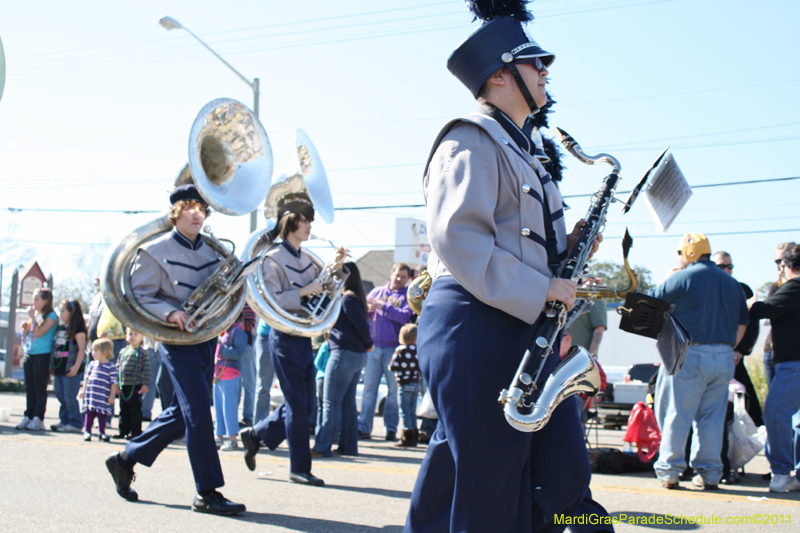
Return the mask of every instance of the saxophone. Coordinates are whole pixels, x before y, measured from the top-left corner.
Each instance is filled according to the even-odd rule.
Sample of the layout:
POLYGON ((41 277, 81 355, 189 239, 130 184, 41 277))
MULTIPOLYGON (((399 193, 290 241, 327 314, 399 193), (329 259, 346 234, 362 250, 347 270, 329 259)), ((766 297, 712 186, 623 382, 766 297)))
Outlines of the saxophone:
MULTIPOLYGON (((555 368, 542 387, 538 398, 534 398, 540 388, 538 384, 541 372, 549 356, 554 350, 559 333, 568 321, 568 307, 560 302, 548 302, 537 327, 532 341, 522 360, 508 389, 502 390, 498 400, 504 407, 504 413, 509 424, 520 431, 527 432, 538 431, 546 425, 557 405, 570 396, 580 393, 595 395, 600 387, 600 374, 592 356, 583 347, 573 346, 562 362, 555 368)), ((555 128, 558 139, 567 150, 582 162, 591 165, 604 162, 612 166, 612 171, 604 180, 599 190, 594 193, 579 236, 568 256, 560 277, 577 281, 582 277, 596 237, 604 226, 608 209, 615 200, 614 194, 620 178, 621 166, 617 159, 607 154, 592 156, 586 155, 576 141, 560 128, 555 128)), ((636 289, 636 278, 627 261, 627 256, 632 240, 626 230, 623 248, 626 271, 630 279, 629 288, 622 290, 596 285, 578 288, 577 299, 622 298, 636 289)))

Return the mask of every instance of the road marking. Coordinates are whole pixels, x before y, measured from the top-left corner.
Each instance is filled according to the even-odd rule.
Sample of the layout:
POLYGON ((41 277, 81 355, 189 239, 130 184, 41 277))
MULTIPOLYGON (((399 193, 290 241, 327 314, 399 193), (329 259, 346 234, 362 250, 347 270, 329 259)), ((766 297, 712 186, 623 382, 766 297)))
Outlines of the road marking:
POLYGON ((779 499, 774 497, 766 496, 769 500, 752 500, 747 496, 740 495, 730 492, 711 493, 692 490, 669 490, 662 488, 652 488, 611 485, 601 485, 591 484, 590 488, 594 491, 625 492, 629 493, 660 496, 684 498, 704 499, 724 501, 735 501, 755 503, 761 503, 771 505, 779 505, 800 506, 800 501, 779 499))
MULTIPOLYGON (((668 490, 660 487, 656 488, 625 486, 621 485, 591 484, 590 488, 594 491, 602 491, 685 498, 705 499, 723 501, 735 501, 767 504, 772 505, 800 506, 800 501, 779 499, 765 494, 768 500, 754 501, 745 496, 729 492, 710 493, 697 490, 668 490)), ((333 458, 328 460, 315 460, 314 469, 326 469, 363 472, 369 473, 406 475, 416 477, 419 471, 419 467, 393 467, 368 464, 333 464, 337 459, 333 458)), ((0 441, 49 444, 64 446, 88 447, 112 451, 122 451, 116 446, 110 446, 106 443, 67 442, 63 441, 41 440, 29 438, 0 437, 0 441)), ((289 465, 289 459, 262 453, 257 456, 258 461, 274 464, 289 465)), ((242 462, 242 456, 237 453, 230 454, 224 452, 219 454, 221 459, 242 462)), ((163 454, 186 457, 185 449, 168 449, 163 450, 163 454)), ((33 435, 21 434, 27 437, 33 435)))
MULTIPOLYGON (((332 464, 338 459, 332 458, 328 460, 317 460, 313 463, 315 468, 356 471, 383 474, 395 474, 417 476, 419 467, 404 468, 400 467, 379 466, 368 464, 332 464)), ((72 442, 48 440, 40 440, 33 438, 26 438, 0 437, 0 441, 43 444, 88 448, 104 449, 111 453, 124 450, 111 443, 78 442, 72 442)), ((273 456, 266 453, 262 453, 257 456, 257 460, 276 464, 287 465, 291 462, 286 458, 273 456)), ((242 448, 239 453, 220 452, 219 456, 221 460, 225 460, 243 462, 242 448)), ((185 449, 166 448, 161 454, 187 457, 185 449)), ((21 434, 25 437, 33 437, 28 434, 21 434)), ((117 444, 123 444, 119 440, 117 444)))

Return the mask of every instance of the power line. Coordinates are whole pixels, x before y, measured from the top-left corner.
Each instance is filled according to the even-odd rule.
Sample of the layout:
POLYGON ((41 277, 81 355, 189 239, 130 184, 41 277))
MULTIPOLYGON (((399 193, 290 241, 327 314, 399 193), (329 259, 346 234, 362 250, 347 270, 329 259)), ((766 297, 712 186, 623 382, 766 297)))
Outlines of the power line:
MULTIPOLYGON (((751 180, 732 182, 713 184, 690 185, 692 189, 708 188, 717 187, 764 183, 796 180, 800 179, 800 175, 796 177, 775 178, 760 180, 751 180)), ((591 197, 593 193, 591 194, 564 195, 563 198, 576 198, 591 197)), ((622 191, 617 194, 627 194, 632 191, 622 191)))
MULTIPOLYGON (((800 228, 794 229, 759 230, 735 232, 712 232, 704 233, 704 235, 711 236, 743 235, 772 233, 789 232, 800 232, 800 228)), ((675 235, 651 235, 635 236, 633 240, 640 239, 665 238, 679 239, 684 235, 675 235)), ((606 237, 604 234, 604 240, 611 239, 622 239, 623 235, 617 236, 612 236, 606 237)))
MULTIPOLYGON (((426 4, 414 6, 409 6, 378 11, 340 15, 315 19, 309 19, 291 22, 287 22, 256 27, 234 29, 203 33, 198 33, 201 37, 259 30, 284 27, 351 18, 355 18, 398 11, 418 9, 446 5, 452 5, 452 2, 440 2, 438 3, 426 4)), ((36 57, 48 56, 100 50, 104 51, 110 48, 116 48, 132 46, 137 46, 155 43, 166 42, 172 42, 180 40, 188 40, 189 37, 174 38, 169 38, 106 46, 38 53, 34 54, 21 55, 16 57, 26 59, 36 57)), ((217 44, 212 41, 211 44, 217 44)))
MULTIPOLYGON (((383 32, 363 34, 354 36, 350 35, 343 38, 331 38, 327 40, 291 42, 264 48, 254 48, 239 50, 224 50, 223 53, 227 55, 250 53, 291 48, 294 49, 307 46, 315 46, 360 40, 399 36, 443 30, 458 29, 466 27, 462 22, 454 25, 437 26, 406 31, 388 30, 383 32)), ((126 62, 115 59, 115 55, 105 56, 112 60, 108 63, 98 64, 94 62, 89 65, 83 64, 65 63, 62 59, 59 63, 60 71, 47 68, 46 73, 72 71, 89 68, 120 67, 143 64, 206 57, 206 55, 197 55, 189 57, 152 59, 152 57, 142 56, 142 61, 132 57, 130 62, 126 62)), ((590 8, 574 10, 563 10, 559 12, 546 12, 539 14, 537 18, 546 18, 550 16, 572 15, 600 11, 619 9, 671 2, 676 0, 655 0, 647 2, 605 5, 601 4, 590 8)), ((387 20, 351 25, 345 28, 352 26, 365 26, 402 21, 407 19, 387 20)), ((29 70, 22 69, 19 73, 32 74, 46 72, 36 68, 44 65, 33 65, 29 70)), ((275 34, 261 37, 250 37, 233 40, 235 41, 252 40, 258 38, 273 38, 275 34)), ((78 57, 77 61, 90 61, 94 58, 78 57)), ((162 56, 165 48, 152 50, 162 56)), ((458 13, 454 11, 450 13, 442 13, 435 16, 452 15, 458 13)), ((407 20, 419 21, 422 17, 414 17, 407 20)), ((171 49, 180 48, 187 48, 191 45, 182 45, 171 49)), ((152 51, 148 50, 143 52, 148 54, 152 51)), ((297 34, 294 32, 288 35, 297 34)))
MULTIPOLYGON (((0 207, 0 210, 7 210, 13 213, 28 212, 71 212, 75 213, 124 214, 129 215, 159 213, 164 212, 157 210, 110 210, 88 209, 43 208, 0 207)), ((796 177, 772 178, 760 180, 748 180, 722 183, 691 185, 692 189, 720 187, 778 182, 796 180, 800 179, 800 175, 796 177)), ((396 205, 364 206, 340 207, 333 208, 337 211, 356 211, 365 210, 388 209, 418 208, 425 207, 425 204, 398 204, 396 205)), ((562 198, 576 198, 591 197, 593 193, 587 194, 566 195, 562 198)), ((625 194, 630 193, 630 191, 622 191, 617 194, 625 194)))
MULTIPOLYGON (((704 234, 710 236, 744 235, 774 233, 789 232, 800 232, 800 228, 792 228, 788 229, 761 230, 734 232, 710 232, 704 234)), ((34 244, 57 245, 100 247, 108 247, 112 244, 98 243, 64 242, 48 241, 15 241, 15 244, 34 244)), ((348 246, 349 249, 364 248, 397 248, 416 247, 420 245, 416 244, 393 244, 376 244, 354 245, 348 246)), ((639 239, 652 239, 669 238, 676 239, 682 237, 682 235, 640 235, 634 236, 634 240, 639 239)), ((306 245, 305 248, 322 249, 328 249, 328 246, 320 245, 306 245)), ((617 236, 604 236, 604 240, 611 240, 622 239, 623 235, 617 236)))

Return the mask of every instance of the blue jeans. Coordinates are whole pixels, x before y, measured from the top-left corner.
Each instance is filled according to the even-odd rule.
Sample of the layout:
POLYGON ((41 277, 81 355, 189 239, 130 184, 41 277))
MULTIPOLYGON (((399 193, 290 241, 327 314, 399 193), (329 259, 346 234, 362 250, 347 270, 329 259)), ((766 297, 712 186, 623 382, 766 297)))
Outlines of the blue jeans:
POLYGON ((766 351, 763 354, 764 371, 766 380, 768 386, 770 385, 775 375, 775 366, 773 360, 773 353, 766 351))
POLYGON ((359 431, 363 433, 371 433, 372 431, 378 392, 381 376, 385 376, 388 390, 383 413, 384 423, 387 432, 396 432, 399 420, 398 412, 397 385, 393 372, 388 369, 396 347, 376 347, 374 351, 368 354, 367 362, 364 371, 364 384, 361 411, 359 421, 359 431))
POLYGON ((417 406, 417 401, 420 390, 420 383, 411 383, 398 388, 398 400, 403 421, 404 428, 409 430, 417 428, 416 410, 417 406))
POLYGON ((142 395, 142 417, 146 419, 152 419, 152 409, 155 400, 157 388, 157 379, 161 364, 161 359, 157 350, 151 351, 150 364, 150 380, 148 384, 149 389, 147 393, 142 395))
POLYGON ((655 411, 657 420, 662 431, 659 459, 653 466, 659 479, 672 481, 677 479, 686 466, 685 448, 690 426, 694 429, 691 451, 691 465, 701 476, 705 483, 718 484, 722 476, 721 451, 729 382, 733 378, 734 366, 732 347, 728 345, 698 345, 689 347, 683 366, 674 376, 670 376, 660 367, 656 384, 656 396, 655 411))
POLYGON ((80 408, 79 403, 76 397, 81 386, 82 374, 77 374, 73 377, 68 377, 65 375, 54 375, 54 392, 61 405, 59 412, 59 416, 61 425, 69 425, 77 428, 81 428, 83 424, 83 416, 80 412, 80 408))
POLYGON ((218 436, 225 436, 230 437, 238 434, 239 429, 238 422, 238 402, 241 377, 237 377, 229 380, 219 380, 215 381, 213 386, 215 414, 215 434, 218 436))
POLYGON ((323 408, 322 401, 323 403, 324 389, 324 377, 316 380, 316 403, 317 407, 315 427, 315 436, 319 431, 322 424, 323 408))
POLYGON ((256 370, 253 347, 248 347, 240 362, 241 383, 238 398, 241 398, 242 389, 244 392, 244 399, 242 407, 242 418, 253 421, 255 406, 256 378, 256 370))
POLYGON ((258 334, 256 338, 254 346, 254 359, 257 370, 256 375, 256 396, 254 425, 268 416, 270 412, 270 392, 273 382, 275 374, 272 360, 268 343, 269 336, 258 334))
POLYGON ((763 416, 767 431, 766 456, 770 464, 772 473, 777 474, 788 474, 793 470, 800 469, 800 454, 798 434, 800 430, 800 385, 800 361, 789 361, 775 364, 775 374, 770 386, 765 403, 763 416))
POLYGON ((316 436, 314 449, 327 456, 332 455, 331 446, 337 435, 341 423, 341 435, 339 441, 339 451, 345 454, 353 455, 357 454, 358 426, 358 413, 356 405, 356 390, 362 369, 365 365, 367 360, 367 353, 360 353, 344 350, 333 349, 330 354, 325 372, 322 407, 322 422, 316 436))

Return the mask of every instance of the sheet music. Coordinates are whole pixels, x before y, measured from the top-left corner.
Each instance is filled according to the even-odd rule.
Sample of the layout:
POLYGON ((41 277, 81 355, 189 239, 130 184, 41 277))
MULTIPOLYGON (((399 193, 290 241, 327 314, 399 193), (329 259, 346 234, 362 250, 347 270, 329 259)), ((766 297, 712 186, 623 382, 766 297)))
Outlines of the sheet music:
POLYGON ((649 185, 645 191, 645 201, 658 231, 661 235, 665 233, 692 195, 692 190, 674 159, 673 154, 668 154, 665 159, 655 171, 649 185))

